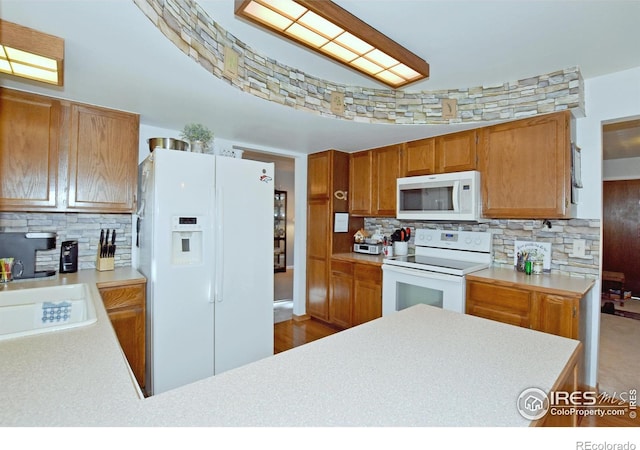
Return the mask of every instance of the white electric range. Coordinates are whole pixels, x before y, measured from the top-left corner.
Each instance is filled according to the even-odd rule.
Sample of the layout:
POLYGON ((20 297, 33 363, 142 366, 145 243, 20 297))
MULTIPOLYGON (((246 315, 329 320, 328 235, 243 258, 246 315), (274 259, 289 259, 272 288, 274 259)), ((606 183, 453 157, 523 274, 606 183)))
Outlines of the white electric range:
POLYGON ((415 233, 415 255, 399 256, 383 259, 383 280, 382 311, 385 315, 422 303, 462 313, 465 311, 465 275, 491 266, 492 250, 492 234, 488 232, 456 231, 445 230, 417 229, 415 233))

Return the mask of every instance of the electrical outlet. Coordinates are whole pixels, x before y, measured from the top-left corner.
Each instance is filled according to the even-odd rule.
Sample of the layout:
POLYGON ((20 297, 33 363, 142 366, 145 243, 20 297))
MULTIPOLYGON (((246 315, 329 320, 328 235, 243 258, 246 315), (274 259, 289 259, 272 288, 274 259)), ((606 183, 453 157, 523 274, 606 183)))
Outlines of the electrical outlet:
POLYGON ((572 251, 573 256, 582 257, 586 256, 585 255, 586 240, 582 239, 574 239, 573 244, 573 253, 572 251))

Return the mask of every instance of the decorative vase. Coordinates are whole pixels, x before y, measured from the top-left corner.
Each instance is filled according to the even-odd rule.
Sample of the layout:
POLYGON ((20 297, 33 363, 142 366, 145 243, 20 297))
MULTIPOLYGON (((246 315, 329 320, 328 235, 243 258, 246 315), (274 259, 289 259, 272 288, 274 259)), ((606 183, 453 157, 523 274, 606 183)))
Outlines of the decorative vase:
POLYGON ((194 141, 192 141, 191 144, 190 148, 191 152, 198 153, 203 153, 204 147, 204 145, 202 141, 198 140, 194 141))

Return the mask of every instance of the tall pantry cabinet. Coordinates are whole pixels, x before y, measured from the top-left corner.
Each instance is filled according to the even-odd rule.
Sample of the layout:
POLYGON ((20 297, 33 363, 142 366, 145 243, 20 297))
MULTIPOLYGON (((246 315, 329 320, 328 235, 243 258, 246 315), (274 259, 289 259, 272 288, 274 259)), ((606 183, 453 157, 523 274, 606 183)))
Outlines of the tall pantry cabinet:
POLYGON ((329 292, 331 265, 331 254, 351 251, 352 236, 363 226, 363 218, 350 218, 348 232, 334 232, 335 213, 349 213, 348 199, 349 181, 349 154, 333 150, 323 151, 308 156, 307 256, 306 313, 312 317, 325 321, 330 321, 329 292))

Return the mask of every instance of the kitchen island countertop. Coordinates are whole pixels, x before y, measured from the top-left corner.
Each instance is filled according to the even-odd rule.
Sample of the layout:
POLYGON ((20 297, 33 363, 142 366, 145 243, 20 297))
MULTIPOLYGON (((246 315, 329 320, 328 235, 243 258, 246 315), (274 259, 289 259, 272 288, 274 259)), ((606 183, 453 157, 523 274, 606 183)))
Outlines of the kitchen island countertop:
POLYGON ((531 423, 519 414, 516 407, 517 398, 524 389, 534 386, 549 392, 569 364, 574 364, 581 343, 577 341, 422 305, 410 308, 233 370, 145 399, 137 396, 104 309, 98 311, 98 324, 81 330, 55 333, 0 343, 0 367, 3 384, 0 388, 0 425, 63 426, 527 426, 531 423), (42 358, 47 348, 64 348, 68 358, 42 358), (55 396, 47 391, 57 389, 55 396))

